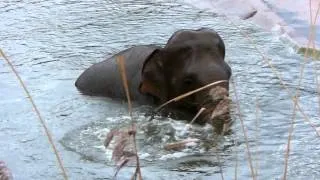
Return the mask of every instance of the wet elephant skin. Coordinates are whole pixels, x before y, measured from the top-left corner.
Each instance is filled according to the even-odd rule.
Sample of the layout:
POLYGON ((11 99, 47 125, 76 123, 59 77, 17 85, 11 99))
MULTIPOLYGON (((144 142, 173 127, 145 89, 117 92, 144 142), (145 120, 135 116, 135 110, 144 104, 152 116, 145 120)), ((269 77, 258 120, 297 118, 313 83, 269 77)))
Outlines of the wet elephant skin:
MULTIPOLYGON (((218 33, 208 27, 195 30, 190 30, 186 29, 177 31, 171 36, 165 46, 161 47, 152 45, 145 45, 135 46, 120 52, 108 59, 99 63, 93 65, 83 72, 77 80, 75 85, 82 93, 90 95, 99 95, 117 99, 125 99, 125 96, 119 71, 116 61, 116 56, 123 56, 125 60, 126 69, 130 90, 131 99, 139 104, 153 104, 158 105, 182 94, 219 80, 229 80, 231 75, 231 69, 228 64, 224 61, 225 53, 225 45, 218 33)), ((177 112, 184 112, 194 115, 202 106, 212 110, 215 103, 208 103, 212 97, 209 96, 210 89, 198 93, 190 96, 178 102, 169 105, 169 109, 177 110, 177 112)), ((227 83, 223 83, 218 85, 228 90, 230 85, 227 83)), ((207 117, 206 115, 198 122, 205 122, 207 117)))

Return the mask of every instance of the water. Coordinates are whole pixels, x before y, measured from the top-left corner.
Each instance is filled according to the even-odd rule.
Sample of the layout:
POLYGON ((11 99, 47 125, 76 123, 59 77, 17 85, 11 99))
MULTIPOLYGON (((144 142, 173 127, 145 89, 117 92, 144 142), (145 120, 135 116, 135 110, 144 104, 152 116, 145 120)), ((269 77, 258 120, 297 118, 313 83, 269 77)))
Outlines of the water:
MULTIPOLYGON (((217 30, 225 40, 227 52, 227 59, 232 67, 237 89, 231 88, 231 96, 235 105, 235 89, 240 99, 240 107, 248 135, 253 164, 257 170, 259 179, 281 179, 284 168, 284 157, 289 127, 292 119, 293 102, 272 71, 251 43, 246 40, 239 31, 223 17, 219 17, 212 13, 199 10, 176 1, 144 1, 140 0, 104 1, 99 0, 59 1, 31 0, 27 2, 17 1, 5 1, 0 4, 0 46, 11 60, 29 89, 50 130, 57 145, 70 179, 110 179, 114 172, 114 166, 110 160, 111 149, 105 150, 102 146, 103 136, 113 128, 125 127, 128 123, 126 104, 105 98, 82 96, 74 86, 74 82, 80 73, 92 64, 101 61, 113 53, 136 44, 164 44, 174 31, 183 28, 211 27, 217 30)), ((237 179, 247 179, 251 177, 247 159, 245 140, 235 108, 233 134, 213 140, 210 128, 194 126, 192 131, 185 131, 186 122, 159 117, 146 128, 147 120, 144 113, 148 107, 136 107, 133 114, 138 121, 139 133, 137 137, 143 167, 142 172, 145 179, 221 179, 220 167, 225 179, 234 179, 237 162, 237 179), (164 150, 163 146, 167 143, 189 138, 212 140, 209 149, 204 148, 203 141, 183 150, 173 152, 164 150)), ((4 61, 0 61, 0 159, 5 161, 12 171, 15 179, 62 179, 56 161, 43 130, 29 102, 14 76, 4 61)), ((259 49, 265 52, 279 72, 292 95, 298 83, 300 67, 303 59, 286 41, 247 22, 236 20, 236 24, 252 37, 259 49)), ((291 148, 288 176, 292 179, 316 179, 319 175, 320 159, 319 137, 298 112, 291 148)), ((314 124, 319 124, 319 109, 314 70, 319 68, 319 62, 307 61, 300 91, 300 106, 314 124)), ((129 179, 134 168, 130 167, 120 171, 119 179, 129 179)))

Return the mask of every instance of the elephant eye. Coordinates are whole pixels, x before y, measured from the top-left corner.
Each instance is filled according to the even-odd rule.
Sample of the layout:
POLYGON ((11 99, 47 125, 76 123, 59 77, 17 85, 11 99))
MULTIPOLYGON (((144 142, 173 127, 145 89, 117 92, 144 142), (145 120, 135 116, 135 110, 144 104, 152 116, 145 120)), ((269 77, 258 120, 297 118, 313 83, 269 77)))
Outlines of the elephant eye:
POLYGON ((183 79, 183 84, 186 86, 192 86, 190 85, 194 84, 194 78, 192 76, 188 76, 183 79))

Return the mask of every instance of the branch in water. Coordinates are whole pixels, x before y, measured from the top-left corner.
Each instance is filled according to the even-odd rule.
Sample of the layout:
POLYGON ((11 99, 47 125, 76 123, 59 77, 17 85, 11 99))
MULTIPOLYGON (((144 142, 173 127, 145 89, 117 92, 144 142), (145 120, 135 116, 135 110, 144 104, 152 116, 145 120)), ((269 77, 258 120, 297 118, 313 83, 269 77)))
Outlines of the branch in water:
POLYGON ((0 162, 0 180, 13 180, 13 179, 12 175, 10 171, 6 166, 5 162, 1 161, 0 162))

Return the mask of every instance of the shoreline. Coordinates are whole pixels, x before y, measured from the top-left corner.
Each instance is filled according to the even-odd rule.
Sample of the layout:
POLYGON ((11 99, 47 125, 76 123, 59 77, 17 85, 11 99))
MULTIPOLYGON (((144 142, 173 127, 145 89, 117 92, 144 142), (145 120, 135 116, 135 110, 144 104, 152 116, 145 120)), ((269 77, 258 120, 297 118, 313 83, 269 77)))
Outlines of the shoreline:
MULTIPOLYGON (((298 53, 303 53, 308 47, 309 32, 311 28, 310 23, 311 16, 313 24, 316 16, 317 9, 320 4, 320 0, 311 0, 311 7, 308 0, 288 0, 284 1, 268 0, 183 0, 185 3, 190 4, 199 9, 205 9, 223 16, 239 18, 243 20, 252 22, 266 30, 277 33, 279 36, 283 37, 291 43, 298 51, 298 53)), ((320 31, 316 32, 320 27, 319 19, 313 27, 315 32, 314 38, 314 43, 309 45, 309 49, 315 48, 319 58, 320 50, 320 31)))

